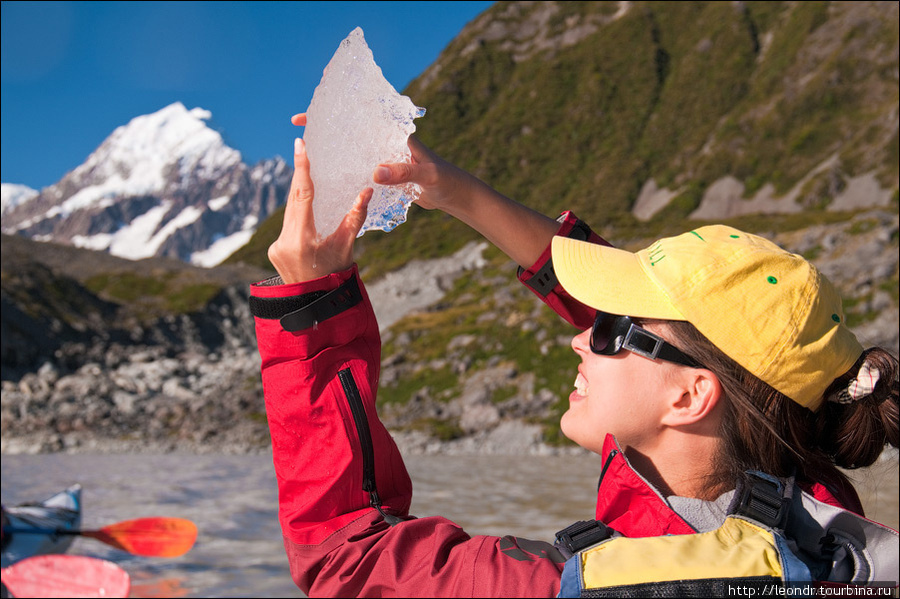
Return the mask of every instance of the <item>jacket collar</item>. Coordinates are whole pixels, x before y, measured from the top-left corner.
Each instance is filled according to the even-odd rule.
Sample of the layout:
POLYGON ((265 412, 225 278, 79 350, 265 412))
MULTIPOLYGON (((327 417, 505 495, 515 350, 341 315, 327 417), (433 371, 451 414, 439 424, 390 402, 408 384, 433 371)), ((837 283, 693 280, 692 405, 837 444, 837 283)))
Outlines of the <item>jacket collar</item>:
POLYGON ((658 536, 668 534, 686 534, 697 532, 673 510, 663 496, 642 476, 633 467, 628 461, 613 435, 607 435, 604 442, 602 455, 604 462, 598 485, 598 494, 595 518, 628 537, 658 536))
MULTIPOLYGON (((697 532, 672 509, 662 494, 639 473, 630 463, 613 435, 608 434, 604 441, 602 456, 604 460, 599 482, 595 518, 628 537, 658 536, 668 534, 686 534, 697 532)), ((854 488, 845 486, 833 491, 821 483, 801 483, 800 487, 818 501, 863 515, 862 507, 854 488)))

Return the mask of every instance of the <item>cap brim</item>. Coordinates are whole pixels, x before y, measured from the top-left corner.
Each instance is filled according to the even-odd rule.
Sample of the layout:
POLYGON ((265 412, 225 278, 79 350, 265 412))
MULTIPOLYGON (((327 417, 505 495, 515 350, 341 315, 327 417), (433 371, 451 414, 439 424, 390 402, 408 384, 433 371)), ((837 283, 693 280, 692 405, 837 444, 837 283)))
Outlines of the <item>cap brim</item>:
POLYGON ((590 307, 608 313, 638 317, 671 320, 686 320, 684 316, 676 309, 663 291, 648 275, 638 255, 627 251, 592 243, 557 236, 552 239, 552 257, 554 269, 561 285, 571 296, 590 307))

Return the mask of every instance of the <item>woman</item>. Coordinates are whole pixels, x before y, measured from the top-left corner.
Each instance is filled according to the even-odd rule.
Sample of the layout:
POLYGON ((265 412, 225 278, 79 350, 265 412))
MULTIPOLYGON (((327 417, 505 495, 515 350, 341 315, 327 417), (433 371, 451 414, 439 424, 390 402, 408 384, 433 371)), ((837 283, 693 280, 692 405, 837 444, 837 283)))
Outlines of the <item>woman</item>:
POLYGON ((580 363, 561 428, 570 439, 602 456, 596 520, 564 530, 555 545, 509 537, 471 537, 445 518, 410 518, 411 485, 399 452, 374 411, 381 351, 377 325, 352 257, 353 241, 363 222, 372 189, 363 190, 338 230, 324 241, 317 238, 312 215, 313 188, 303 141, 295 142, 295 170, 281 234, 268 253, 280 276, 252 286, 251 308, 256 317, 266 403, 280 493, 280 518, 294 581, 311 596, 552 596, 558 593, 622 593, 622 587, 689 578, 694 582, 671 593, 723 593, 723 580, 825 580, 867 582, 897 579, 897 534, 854 515, 862 512, 856 493, 836 467, 871 465, 887 441, 897 446, 897 361, 881 350, 864 351, 844 324, 838 295, 810 264, 761 239, 724 227, 711 227, 661 241, 637 255, 613 249, 569 212, 557 222, 518 204, 441 159, 411 137, 413 164, 380 165, 372 176, 378 184, 418 183, 424 190, 418 204, 445 211, 475 228, 523 267, 520 278, 562 316, 584 331, 571 341, 580 363), (697 567, 702 561, 726 568, 714 574, 697 567), (721 565, 736 555, 752 555, 744 564, 721 565))

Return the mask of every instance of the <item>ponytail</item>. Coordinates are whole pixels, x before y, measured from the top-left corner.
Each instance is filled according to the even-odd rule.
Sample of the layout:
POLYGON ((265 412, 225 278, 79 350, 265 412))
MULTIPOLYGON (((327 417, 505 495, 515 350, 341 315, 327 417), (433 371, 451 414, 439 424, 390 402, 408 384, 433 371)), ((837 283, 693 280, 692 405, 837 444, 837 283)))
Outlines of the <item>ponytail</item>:
POLYGON ((882 348, 873 348, 866 351, 849 371, 835 380, 825 393, 825 402, 817 415, 817 436, 823 449, 830 455, 838 466, 848 469, 864 467, 873 464, 886 444, 896 447, 900 444, 900 432, 898 428, 898 361, 882 348))

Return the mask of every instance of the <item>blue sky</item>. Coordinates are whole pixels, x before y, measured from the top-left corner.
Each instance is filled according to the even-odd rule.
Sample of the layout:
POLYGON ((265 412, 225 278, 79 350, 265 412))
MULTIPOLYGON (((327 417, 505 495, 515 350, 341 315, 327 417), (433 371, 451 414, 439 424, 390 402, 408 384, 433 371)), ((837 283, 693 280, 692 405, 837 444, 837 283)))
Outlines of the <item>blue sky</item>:
POLYGON ((305 110, 325 66, 342 39, 359 25, 387 79, 400 91, 432 62, 465 25, 489 7, 490 2, 19 2, 2 1, 2 90, 0 136, 2 140, 2 182, 23 184, 38 189, 52 184, 78 165, 116 128, 138 115, 154 112, 176 101, 213 112, 212 124, 250 165, 264 158, 290 155, 293 139, 300 131, 288 123, 291 114, 305 110))

